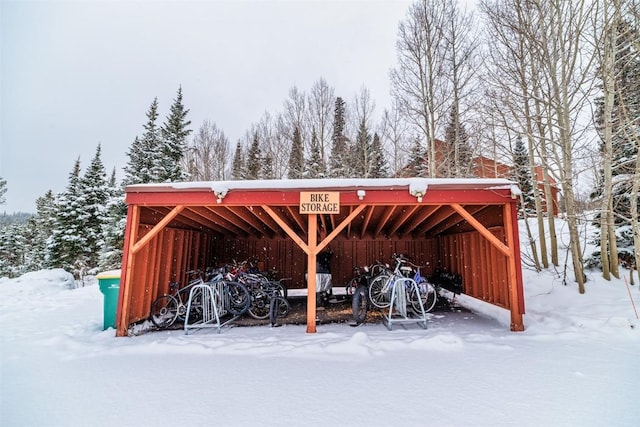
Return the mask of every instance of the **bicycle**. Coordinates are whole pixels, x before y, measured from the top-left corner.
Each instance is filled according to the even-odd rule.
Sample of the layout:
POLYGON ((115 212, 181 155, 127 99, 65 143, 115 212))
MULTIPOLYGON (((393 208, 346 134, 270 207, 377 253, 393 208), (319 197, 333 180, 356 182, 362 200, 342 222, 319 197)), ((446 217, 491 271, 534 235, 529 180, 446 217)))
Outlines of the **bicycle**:
POLYGON ((392 271, 388 267, 379 275, 372 279, 368 292, 369 300, 374 307, 381 309, 388 308, 391 303, 390 299, 391 291, 396 282, 404 282, 407 294, 407 300, 414 312, 419 313, 424 309, 425 312, 432 310, 435 305, 437 298, 437 290, 420 273, 420 267, 413 264, 402 255, 394 255, 395 267, 392 271), (415 288, 409 285, 408 278, 412 279, 418 286, 419 294, 416 294, 415 288), (416 268, 415 274, 411 277, 414 268, 416 268))
MULTIPOLYGON (((187 313, 187 307, 190 291, 196 285, 206 284, 211 285, 222 283, 222 294, 217 287, 213 287, 220 304, 226 297, 227 308, 232 315, 243 315, 248 309, 251 301, 249 291, 242 285, 236 282, 224 281, 222 272, 204 282, 201 270, 191 270, 186 272, 189 281, 187 285, 181 288, 179 282, 170 282, 169 287, 170 293, 161 295, 152 303, 150 317, 153 324, 159 329, 167 329, 178 320, 184 321, 187 313)), ((198 292, 192 300, 191 305, 193 313, 189 313, 194 319, 202 315, 202 297, 198 292)))

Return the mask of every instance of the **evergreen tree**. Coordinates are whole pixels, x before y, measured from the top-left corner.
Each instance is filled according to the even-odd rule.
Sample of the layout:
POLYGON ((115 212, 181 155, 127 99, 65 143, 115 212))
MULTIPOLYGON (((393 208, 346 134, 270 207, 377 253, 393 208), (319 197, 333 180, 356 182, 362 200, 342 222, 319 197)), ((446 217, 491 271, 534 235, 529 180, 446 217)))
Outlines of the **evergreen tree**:
POLYGON ((297 126, 294 130, 291 151, 289 159, 288 178, 291 179, 298 179, 302 178, 304 165, 304 158, 302 137, 300 131, 300 130, 297 126))
POLYGON ((106 172, 101 157, 101 147, 99 143, 97 147, 95 155, 86 171, 81 181, 84 204, 82 207, 83 212, 81 216, 84 225, 82 232, 85 241, 84 254, 87 263, 89 267, 97 267, 104 244, 103 228, 107 218, 106 206, 109 196, 109 191, 107 187, 106 172))
POLYGON ((263 161, 262 174, 264 179, 274 179, 275 177, 275 172, 273 166, 273 158, 271 154, 272 153, 269 153, 263 157, 263 161))
POLYGON ((378 134, 374 133, 373 141, 371 148, 370 170, 369 175, 370 178, 383 178, 388 177, 389 172, 388 171, 380 138, 378 134))
POLYGON ((364 119, 361 119, 353 151, 352 163, 352 177, 367 178, 369 177, 371 161, 371 156, 372 144, 370 135, 364 119))
POLYGON ((46 268, 49 264, 47 249, 47 245, 48 239, 52 236, 56 213, 55 198, 51 190, 50 190, 36 200, 36 216, 29 218, 27 227, 28 233, 25 237, 26 239, 26 245, 29 249, 29 256, 26 262, 26 271, 34 271, 46 268))
POLYGON ((146 124, 143 126, 145 131, 142 137, 136 137, 128 153, 129 160, 124 169, 125 174, 124 185, 143 183, 162 182, 164 177, 163 147, 161 133, 156 123, 158 116, 158 105, 157 98, 154 99, 146 115, 148 120, 146 124))
POLYGON ((258 134, 254 132, 253 140, 248 152, 245 167, 245 171, 244 178, 246 179, 253 180, 260 179, 262 175, 262 156, 258 134))
POLYGON ((48 243, 48 260, 51 267, 61 268, 74 273, 75 278, 80 278, 82 270, 86 269, 87 261, 83 254, 87 243, 83 235, 84 219, 84 213, 82 208, 85 202, 82 192, 82 186, 80 176, 80 161, 78 157, 69 176, 69 180, 66 190, 58 196, 55 205, 55 214, 52 233, 48 243))
POLYGON ((11 224, 10 226, 4 227, 0 227, 0 277, 7 276, 11 278, 19 276, 25 272, 23 269, 24 263, 25 247, 25 243, 23 239, 23 235, 26 227, 24 224, 11 224))
POLYGON ((109 270, 121 267, 127 211, 127 207, 124 201, 124 192, 121 187, 117 185, 115 172, 114 168, 107 186, 108 195, 105 208, 106 219, 103 225, 103 233, 105 245, 99 261, 99 266, 101 270, 109 270))
POLYGON ((305 162, 305 167, 304 178, 322 178, 326 177, 326 167, 322 158, 321 148, 319 143, 315 129, 312 132, 312 138, 310 150, 310 154, 309 158, 305 162))
POLYGON ((535 206, 533 181, 531 175, 529 163, 529 158, 527 150, 521 136, 519 136, 516 141, 513 153, 513 160, 514 164, 513 173, 513 180, 518 183, 523 195, 525 207, 523 208, 528 212, 535 212, 535 206))
POLYGON ((440 175, 446 177, 467 177, 471 175, 470 164, 472 153, 469 141, 469 137, 463 124, 461 123, 459 114, 455 105, 450 112, 449 122, 445 130, 445 141, 446 152, 442 153, 444 158, 443 164, 438 166, 438 170, 442 171, 440 175))
POLYGON ((421 142, 419 138, 415 138, 413 146, 412 146, 406 171, 403 175, 410 177, 429 177, 427 157, 427 149, 421 142))
POLYGON ((6 194, 7 188, 7 181, 1 177, 0 178, 0 205, 4 204, 6 202, 4 196, 6 194))
POLYGON ((334 178, 342 178, 348 175, 347 171, 349 168, 347 156, 347 139, 344 133, 345 131, 345 102, 341 97, 337 97, 335 103, 334 121, 333 125, 332 144, 332 148, 329 161, 330 165, 330 176, 334 178))
POLYGON ((232 178, 235 180, 239 180, 243 178, 244 162, 242 148, 240 141, 237 142, 237 143, 233 161, 232 170, 232 178))
POLYGON ((188 135, 193 131, 187 127, 192 123, 185 118, 190 111, 184 107, 182 100, 182 89, 180 85, 176 98, 170 109, 170 113, 162 128, 163 148, 163 173, 159 178, 160 181, 170 181, 174 182, 184 180, 185 174, 181 167, 182 160, 186 150, 188 135))

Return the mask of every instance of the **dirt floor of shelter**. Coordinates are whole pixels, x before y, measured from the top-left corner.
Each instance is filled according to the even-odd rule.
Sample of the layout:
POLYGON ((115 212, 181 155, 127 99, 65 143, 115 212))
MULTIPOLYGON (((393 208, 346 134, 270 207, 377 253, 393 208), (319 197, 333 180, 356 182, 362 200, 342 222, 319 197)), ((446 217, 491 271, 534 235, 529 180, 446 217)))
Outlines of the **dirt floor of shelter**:
MULTIPOLYGON (((320 306, 316 308, 316 324, 344 323, 353 324, 355 323, 353 316, 351 297, 343 296, 335 296, 325 307, 320 306)), ((291 310, 286 317, 277 319, 279 324, 292 324, 303 325, 307 323, 307 297, 289 297, 288 300, 291 306, 291 310)), ((245 315, 233 322, 234 326, 253 326, 270 325, 269 319, 261 320, 255 319, 248 315, 245 315)), ((439 298, 437 303, 432 312, 438 312, 455 310, 457 311, 462 310, 460 307, 452 306, 446 298, 439 298)), ((382 323, 383 319, 383 310, 373 309, 369 309, 366 316, 365 323, 382 323)))
MULTIPOLYGON (((329 324, 345 324, 356 326, 352 309, 352 297, 342 294, 331 296, 329 303, 316 307, 316 325, 329 324)), ((287 297, 291 307, 289 314, 285 317, 278 319, 278 325, 292 324, 297 325, 307 325, 307 296, 291 296, 287 297)), ((269 319, 262 320, 253 318, 248 313, 236 319, 232 320, 226 316, 220 318, 221 324, 231 320, 228 324, 237 327, 271 326, 269 319)), ((462 312, 469 311, 441 296, 430 313, 462 312)), ((377 309, 368 309, 364 324, 382 324, 385 310, 377 309)), ((183 329, 183 324, 177 321, 168 329, 183 329)), ((130 334, 137 334, 130 330, 130 334)))

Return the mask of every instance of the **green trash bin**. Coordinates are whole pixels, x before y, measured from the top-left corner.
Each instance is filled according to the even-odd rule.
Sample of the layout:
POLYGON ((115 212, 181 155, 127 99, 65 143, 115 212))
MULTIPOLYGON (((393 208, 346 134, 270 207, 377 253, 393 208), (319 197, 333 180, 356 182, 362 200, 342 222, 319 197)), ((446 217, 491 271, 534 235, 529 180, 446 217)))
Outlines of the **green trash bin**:
POLYGON ((103 329, 105 330, 110 327, 115 328, 116 326, 116 317, 121 274, 120 270, 114 270, 100 273, 96 276, 99 283, 100 290, 104 295, 103 318, 103 329))

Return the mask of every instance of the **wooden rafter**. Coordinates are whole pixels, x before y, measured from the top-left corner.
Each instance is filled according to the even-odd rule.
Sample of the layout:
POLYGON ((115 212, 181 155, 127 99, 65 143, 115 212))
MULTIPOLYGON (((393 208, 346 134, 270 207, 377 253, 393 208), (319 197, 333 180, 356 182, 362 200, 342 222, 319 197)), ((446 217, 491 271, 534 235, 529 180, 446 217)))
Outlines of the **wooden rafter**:
POLYGON ((303 233, 306 234, 307 227, 306 225, 299 214, 291 207, 293 206, 285 206, 286 211, 290 214, 289 215, 295 222, 303 233))
POLYGON ((415 213, 406 223, 401 225, 400 229, 404 231, 398 234, 400 238, 407 234, 413 232, 416 227, 423 223, 435 213, 442 205, 430 205, 424 207, 415 213))
POLYGON ((133 246, 131 250, 131 254, 134 255, 161 231, 165 228, 167 224, 173 220, 185 207, 182 205, 177 205, 160 221, 144 236, 137 242, 133 246))
POLYGON ((456 212, 446 205, 443 205, 434 213, 429 217, 429 221, 423 223, 415 229, 413 235, 416 236, 422 236, 429 231, 437 226, 451 216, 456 212))
POLYGON ((381 231, 385 226, 387 222, 392 215, 395 210, 396 206, 392 205, 387 207, 386 208, 381 219, 380 219, 376 228, 373 234, 373 238, 376 239, 380 233, 381 231))
POLYGON ((368 206, 368 209, 362 224, 361 234, 361 238, 364 238, 367 229, 372 216, 375 209, 375 206, 368 206))
MULTIPOLYGON (((451 216, 446 220, 442 222, 435 227, 429 230, 426 236, 428 238, 434 237, 438 235, 446 232, 457 225, 465 221, 465 218, 461 216, 451 216)), ((470 213, 468 214, 474 215, 479 212, 483 210, 488 207, 485 205, 474 205, 470 206, 466 206, 465 209, 470 213)))
POLYGON ((252 210, 250 206, 246 209, 242 209, 238 207, 224 206, 224 210, 225 209, 237 217, 241 220, 248 224, 260 233, 266 234, 270 238, 274 238, 275 232, 268 227, 265 223, 256 217, 251 213, 252 210))
POLYGON ((390 236, 394 235, 397 231, 407 220, 409 218, 421 207, 417 204, 413 206, 405 206, 402 214, 398 216, 394 222, 389 228, 386 235, 390 236))
POLYGON ((512 252, 510 248, 502 242, 496 237, 483 225, 477 220, 466 210, 460 205, 456 203, 452 203, 450 206, 465 219, 483 236, 502 253, 510 258, 512 252))

